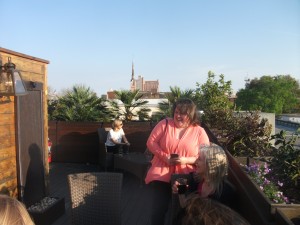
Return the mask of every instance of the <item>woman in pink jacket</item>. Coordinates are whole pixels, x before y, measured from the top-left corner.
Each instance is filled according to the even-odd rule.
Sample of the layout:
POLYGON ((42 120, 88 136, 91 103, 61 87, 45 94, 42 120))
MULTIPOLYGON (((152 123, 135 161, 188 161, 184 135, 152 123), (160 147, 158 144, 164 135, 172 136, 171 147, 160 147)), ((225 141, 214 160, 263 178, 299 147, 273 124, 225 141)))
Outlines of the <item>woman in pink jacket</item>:
POLYGON ((151 225, 163 225, 165 213, 166 213, 171 196, 171 186, 170 181, 172 173, 182 173, 187 174, 195 171, 195 162, 198 157, 200 145, 209 145, 209 139, 204 129, 199 125, 198 114, 196 106, 190 99, 180 99, 173 105, 173 118, 168 118, 159 122, 152 131, 148 139, 147 144, 148 149, 152 152, 154 156, 152 160, 152 164, 145 179, 146 184, 148 184, 152 192, 152 196, 151 225))

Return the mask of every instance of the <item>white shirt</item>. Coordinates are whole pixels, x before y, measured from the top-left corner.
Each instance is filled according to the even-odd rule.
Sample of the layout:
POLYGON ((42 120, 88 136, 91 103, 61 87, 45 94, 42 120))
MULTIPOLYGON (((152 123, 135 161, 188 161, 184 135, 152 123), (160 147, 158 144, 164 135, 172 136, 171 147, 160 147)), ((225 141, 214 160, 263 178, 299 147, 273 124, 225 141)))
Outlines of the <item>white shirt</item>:
POLYGON ((112 129, 108 132, 107 139, 105 145, 108 146, 115 146, 115 143, 110 139, 113 139, 118 142, 120 143, 122 140, 123 135, 125 135, 125 134, 122 128, 117 131, 115 131, 112 129))

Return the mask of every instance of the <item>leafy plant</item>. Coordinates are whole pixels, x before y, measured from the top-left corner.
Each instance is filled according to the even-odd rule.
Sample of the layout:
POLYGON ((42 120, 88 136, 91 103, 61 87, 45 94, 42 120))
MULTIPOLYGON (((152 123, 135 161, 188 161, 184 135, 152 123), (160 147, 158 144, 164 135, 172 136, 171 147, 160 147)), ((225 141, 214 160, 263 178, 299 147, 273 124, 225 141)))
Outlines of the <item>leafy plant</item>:
POLYGON ((165 95, 167 99, 168 100, 159 103, 160 115, 161 119, 163 117, 171 117, 173 104, 180 98, 188 98, 195 101, 195 97, 194 90, 190 89, 182 90, 178 87, 177 86, 173 87, 170 87, 170 92, 165 95))
POLYGON ((221 74, 218 81, 215 81, 216 75, 210 71, 208 73, 208 78, 205 84, 201 85, 197 83, 196 95, 197 104, 204 112, 201 119, 209 128, 219 140, 220 144, 228 150, 233 156, 245 156, 249 157, 269 155, 271 150, 269 141, 271 132, 271 126, 266 119, 261 119, 258 111, 247 111, 241 112, 237 111, 233 104, 230 100, 229 97, 231 93, 231 81, 225 81, 225 77, 221 74))
POLYGON ((143 99, 143 94, 141 94, 139 90, 132 91, 128 90, 122 90, 120 91, 114 91, 114 92, 116 99, 111 100, 110 102, 111 106, 116 118, 123 118, 127 121, 130 121, 135 117, 139 115, 142 116, 142 119, 147 119, 149 118, 148 113, 150 110, 149 111, 145 105, 149 102, 147 100, 143 99), (119 107, 117 100, 119 100, 123 103, 123 107, 119 107), (140 108, 139 111, 135 109, 140 108))
POLYGON ((212 71, 208 71, 208 77, 206 83, 200 85, 200 83, 196 83, 197 89, 196 87, 195 97, 197 104, 198 108, 204 111, 203 118, 205 122, 210 124, 214 124, 215 117, 215 113, 220 111, 225 112, 229 109, 233 109, 233 103, 229 100, 228 96, 231 94, 232 90, 231 85, 231 81, 225 81, 225 78, 223 74, 219 75, 219 80, 215 82, 216 75, 212 71))
POLYGON ((260 164, 254 163, 246 167, 249 175, 252 179, 259 187, 269 199, 275 203, 289 203, 289 202, 288 198, 284 196, 282 192, 279 189, 280 186, 283 186, 283 183, 277 181, 277 185, 275 180, 274 180, 269 179, 273 176, 271 174, 271 169, 269 168, 267 163, 260 164))
POLYGON ((227 131, 225 136, 226 140, 225 144, 227 149, 235 156, 240 156, 255 157, 266 156, 270 155, 271 149, 270 139, 271 131, 271 126, 268 121, 268 120, 263 118, 261 119, 258 110, 253 112, 233 112, 230 116, 226 121, 227 125, 223 123, 227 131))
POLYGON ((56 98, 52 100, 48 100, 48 108, 49 118, 54 120, 65 121, 110 121, 111 115, 106 105, 105 106, 105 101, 97 97, 96 93, 91 90, 83 85, 74 85, 71 89, 67 89, 61 96, 56 98))
POLYGON ((273 158, 271 165, 277 177, 286 181, 290 185, 294 184, 296 187, 299 177, 300 179, 300 149, 295 147, 295 143, 299 136, 297 135, 292 135, 289 139, 287 136, 286 131, 282 130, 279 133, 272 135, 271 140, 275 139, 275 147, 272 154, 273 158))
POLYGON ((289 75, 277 75, 275 76, 263 76, 259 78, 256 78, 247 83, 244 89, 239 90, 237 94, 238 97, 236 101, 237 106, 244 110, 260 110, 264 112, 269 112, 279 114, 284 113, 288 113, 299 112, 300 96, 299 82, 294 78, 289 75))

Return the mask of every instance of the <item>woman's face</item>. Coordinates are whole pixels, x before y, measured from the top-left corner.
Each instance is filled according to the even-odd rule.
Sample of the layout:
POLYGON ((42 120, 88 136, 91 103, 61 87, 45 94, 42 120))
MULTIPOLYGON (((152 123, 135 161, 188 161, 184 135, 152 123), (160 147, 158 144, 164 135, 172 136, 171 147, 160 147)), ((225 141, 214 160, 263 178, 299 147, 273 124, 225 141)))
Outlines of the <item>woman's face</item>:
POLYGON ((173 117, 175 125, 178 128, 184 128, 189 126, 190 122, 189 118, 187 114, 188 113, 180 113, 180 111, 176 106, 174 113, 174 119, 173 117))
POLYGON ((196 167, 197 171, 197 173, 201 174, 205 174, 206 166, 206 164, 204 156, 200 156, 195 162, 196 167))

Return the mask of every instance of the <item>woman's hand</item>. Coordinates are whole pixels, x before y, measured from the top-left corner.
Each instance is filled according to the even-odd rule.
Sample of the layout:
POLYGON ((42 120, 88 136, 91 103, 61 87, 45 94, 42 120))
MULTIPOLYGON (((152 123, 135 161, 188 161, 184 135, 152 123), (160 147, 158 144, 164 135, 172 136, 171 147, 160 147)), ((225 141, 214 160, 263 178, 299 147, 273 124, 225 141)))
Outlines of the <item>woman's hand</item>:
POLYGON ((179 164, 177 163, 178 159, 179 158, 173 158, 169 157, 168 160, 168 162, 167 163, 172 166, 173 165, 179 164))
POLYGON ((187 164, 186 158, 184 157, 179 157, 175 158, 169 158, 169 165, 176 165, 183 164, 187 164))
POLYGON ((174 194, 178 194, 178 189, 177 185, 180 184, 176 181, 175 181, 172 187, 172 193, 174 194))

